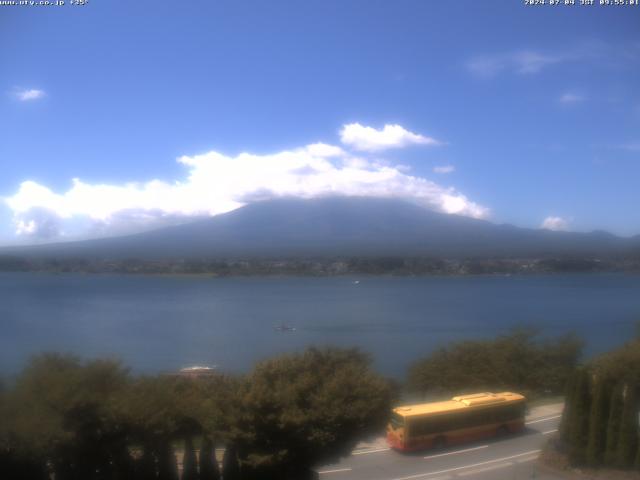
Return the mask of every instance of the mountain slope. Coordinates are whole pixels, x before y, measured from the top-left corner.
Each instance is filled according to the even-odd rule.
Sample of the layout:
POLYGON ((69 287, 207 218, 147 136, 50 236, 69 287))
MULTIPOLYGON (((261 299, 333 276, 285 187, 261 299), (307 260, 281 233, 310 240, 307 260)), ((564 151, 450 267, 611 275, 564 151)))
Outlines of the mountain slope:
POLYGON ((460 216, 437 213, 400 200, 356 197, 333 197, 307 200, 286 198, 255 203, 226 214, 190 223, 123 237, 6 249, 1 249, 0 253, 41 257, 133 258, 148 259, 236 257, 283 257, 361 255, 468 257, 473 256, 505 256, 540 257, 558 255, 586 255, 595 256, 625 254, 638 249, 639 239, 623 239, 603 232, 583 233, 558 232, 518 228, 460 216))

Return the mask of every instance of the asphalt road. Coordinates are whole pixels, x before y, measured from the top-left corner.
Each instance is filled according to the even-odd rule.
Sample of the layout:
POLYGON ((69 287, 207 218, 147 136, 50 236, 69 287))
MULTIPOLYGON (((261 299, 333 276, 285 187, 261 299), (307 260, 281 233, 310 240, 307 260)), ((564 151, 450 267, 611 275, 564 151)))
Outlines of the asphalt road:
POLYGON ((426 451, 418 453, 404 454, 388 449, 381 439, 357 450, 337 464, 323 466, 317 469, 321 480, 450 480, 461 479, 522 480, 526 479, 553 480, 561 478, 547 473, 538 472, 535 461, 542 447, 549 437, 557 431, 562 405, 552 405, 533 409, 526 421, 526 429, 523 433, 501 439, 478 442, 439 451, 426 451))

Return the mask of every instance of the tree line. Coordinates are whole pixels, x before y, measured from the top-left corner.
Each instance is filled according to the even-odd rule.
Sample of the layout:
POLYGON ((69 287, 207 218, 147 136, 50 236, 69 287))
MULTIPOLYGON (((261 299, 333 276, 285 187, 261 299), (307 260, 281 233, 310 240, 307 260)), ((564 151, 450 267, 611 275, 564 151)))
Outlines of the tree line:
POLYGON ((554 338, 541 338, 535 329, 517 328, 507 334, 491 339, 456 342, 435 351, 430 355, 416 362, 410 367, 408 377, 408 389, 424 398, 435 396, 443 397, 452 394, 462 394, 483 391, 515 391, 523 394, 529 398, 544 396, 563 395, 567 383, 582 355, 583 341, 573 333, 554 338))
POLYGON ((465 257, 457 258, 384 256, 294 258, 257 258, 167 259, 157 260, 134 258, 115 259, 111 258, 25 256, 0 254, 0 272, 100 273, 178 275, 207 275, 219 277, 236 276, 291 275, 317 276, 356 275, 395 275, 399 276, 426 275, 491 275, 576 272, 581 273, 615 271, 640 272, 640 256, 636 256, 604 259, 567 256, 547 258, 469 258, 465 257))
POLYGON ((186 480, 304 479, 313 477, 312 466, 322 462, 329 462, 349 453, 362 436, 383 429, 391 406, 391 390, 388 382, 372 371, 367 355, 353 349, 311 348, 302 353, 284 355, 260 363, 245 377, 218 375, 196 378, 174 376, 134 377, 117 361, 105 360, 84 361, 69 355, 43 354, 33 358, 11 388, 6 388, 0 396, 0 478, 75 480, 138 479, 179 480, 176 450, 183 452, 181 479, 186 480), (215 447, 226 447, 221 472, 215 456, 215 447))
MULTIPOLYGON (((313 477, 312 466, 333 462, 348 454, 364 436, 381 433, 401 388, 372 371, 370 357, 357 349, 309 348, 305 352, 281 355, 258 363, 250 374, 239 376, 217 374, 193 379, 174 375, 134 376, 118 361, 103 359, 85 361, 70 355, 42 354, 33 358, 14 382, 0 391, 0 478, 74 480, 78 479, 209 480, 302 480, 313 477), (215 448, 225 448, 221 469, 215 455, 215 448), (181 457, 182 472, 178 470, 177 452, 181 457)), ((580 357, 582 343, 574 336, 542 340, 532 330, 517 330, 495 339, 454 343, 416 362, 411 368, 404 391, 442 397, 479 390, 512 390, 535 395, 561 393, 580 357)))

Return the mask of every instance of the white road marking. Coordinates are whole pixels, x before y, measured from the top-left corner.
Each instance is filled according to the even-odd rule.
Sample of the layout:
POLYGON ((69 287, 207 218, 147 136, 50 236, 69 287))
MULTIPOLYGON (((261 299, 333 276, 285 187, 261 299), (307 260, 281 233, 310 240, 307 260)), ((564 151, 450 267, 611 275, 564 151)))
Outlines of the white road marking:
POLYGON ((350 471, 353 469, 351 468, 344 468, 340 469, 338 469, 319 471, 316 473, 320 474, 326 474, 342 472, 350 471))
POLYGON ((557 429, 552 429, 554 430, 550 430, 542 432, 543 435, 545 435, 557 432, 559 430, 557 429))
POLYGON ((506 463, 501 463, 494 465, 478 469, 471 470, 467 472, 463 472, 458 474, 460 477, 482 473, 488 471, 494 470, 511 466, 514 464, 511 462, 504 462, 506 463))
POLYGON ((536 460, 537 458, 537 456, 531 456, 533 457, 529 457, 521 459, 516 460, 517 463, 524 463, 536 460))
POLYGON ((488 445, 482 445, 484 446, 480 446, 472 448, 450 452, 439 454, 422 457, 425 459, 429 459, 434 458, 451 455, 478 450, 482 449, 487 448, 490 446, 488 445))
POLYGON ((556 419, 561 417, 563 415, 557 415, 553 416, 540 419, 527 422, 525 422, 525 425, 533 424, 543 422, 550 420, 556 419))
POLYGON ((510 456, 473 464, 464 466, 447 469, 438 471, 419 474, 403 477, 399 477, 392 480, 407 480, 441 474, 480 466, 498 462, 502 462, 516 458, 539 453, 542 450, 533 450, 510 456))
POLYGON ((381 448, 377 449, 369 450, 357 452, 353 452, 352 455, 360 455, 374 453, 385 451, 389 451, 391 449, 389 448, 381 448))

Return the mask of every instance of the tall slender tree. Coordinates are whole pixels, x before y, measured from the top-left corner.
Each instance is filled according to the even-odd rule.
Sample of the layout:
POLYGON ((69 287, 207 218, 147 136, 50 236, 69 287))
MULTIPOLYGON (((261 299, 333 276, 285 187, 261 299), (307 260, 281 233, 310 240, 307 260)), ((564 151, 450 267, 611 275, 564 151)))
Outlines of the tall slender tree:
POLYGON ((237 456, 236 449, 232 446, 227 446, 224 453, 223 460, 223 465, 222 474, 223 480, 240 480, 240 468, 237 456))
POLYGON ((635 455, 638 442, 638 398, 635 385, 626 385, 624 393, 624 401, 620 426, 617 454, 617 462, 620 467, 628 467, 633 465, 635 455))
POLYGON ((178 473, 176 457, 171 444, 169 441, 163 440, 158 451, 158 480, 178 480, 178 473))
POLYGON ((623 393, 624 385, 620 384, 615 386, 611 395, 609 412, 607 425, 605 453, 604 458, 604 463, 607 465, 615 465, 617 462, 617 452, 619 439, 620 423, 622 415, 623 403, 623 393))
POLYGON ((154 452, 148 446, 144 446, 141 456, 136 460, 134 465, 135 477, 138 480, 155 480, 157 477, 156 457, 154 452))
POLYGON ((568 379, 565 391, 565 405, 560 422, 559 431, 559 435, 562 442, 567 443, 569 442, 570 438, 571 425, 573 421, 573 405, 575 394, 575 383, 578 375, 576 370, 568 379))
POLYGON ((595 377, 593 398, 589 420, 589 435, 586 453, 586 460, 588 465, 593 466, 600 466, 603 462, 606 443, 607 424, 610 398, 609 391, 609 383, 604 376, 595 377))
POLYGON ((187 436, 184 443, 183 468, 181 480, 199 480, 200 476, 197 467, 197 460, 191 436, 187 436))
POLYGON ((573 411, 569 437, 570 441, 569 455, 570 461, 574 464, 579 465, 584 464, 585 460, 586 448, 588 440, 590 404, 591 404, 591 374, 585 367, 578 370, 572 407, 573 411))
POLYGON ((220 474, 217 460, 215 456, 215 451, 213 443, 209 436, 204 436, 202 440, 199 456, 200 480, 220 480, 220 474))

